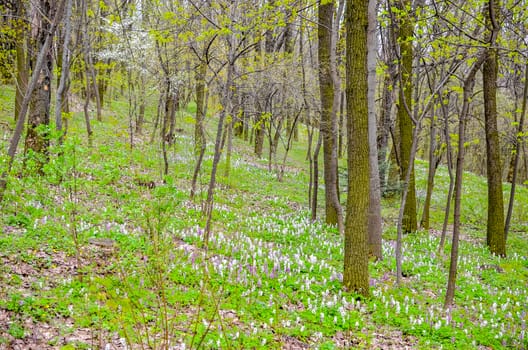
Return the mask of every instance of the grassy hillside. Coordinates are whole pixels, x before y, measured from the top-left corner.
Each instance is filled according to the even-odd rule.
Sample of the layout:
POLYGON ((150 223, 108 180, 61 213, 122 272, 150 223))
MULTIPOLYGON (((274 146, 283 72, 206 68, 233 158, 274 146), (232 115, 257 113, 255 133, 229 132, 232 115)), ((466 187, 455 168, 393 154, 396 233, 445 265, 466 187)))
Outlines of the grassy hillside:
MULTIPOLYGON (((394 239, 398 200, 384 202, 384 260, 371 263, 372 299, 363 300, 341 290, 342 239, 335 229, 318 222, 310 222, 306 204, 308 175, 303 142, 296 143, 282 183, 267 168, 267 161, 253 158, 249 145, 238 139, 229 179, 221 176, 216 196, 213 231, 208 253, 200 249, 204 220, 201 213, 212 155, 207 155, 198 198, 189 201, 190 180, 194 163, 192 149, 192 120, 187 110, 178 114, 179 127, 183 128, 170 152, 169 177, 161 178, 162 161, 159 144, 149 144, 150 135, 139 136, 131 149, 128 140, 125 103, 114 103, 104 114, 104 122, 93 122, 94 134, 93 147, 88 146, 81 114, 75 114, 64 146, 50 149, 50 160, 41 175, 32 170, 30 158, 24 164, 19 154, 0 213, 0 349, 20 348, 61 349, 111 348, 183 348, 263 349, 406 348, 520 348, 528 347, 526 330, 528 303, 528 189, 519 188, 513 228, 509 238, 507 259, 491 256, 485 247, 486 187, 484 178, 465 174, 461 252, 455 308, 448 312, 442 309, 447 277, 449 243, 443 256, 436 253, 449 177, 443 167, 438 171, 432 209, 433 230, 404 237, 403 286, 395 287, 394 239)), ((11 121, 13 90, 2 86, 0 96, 1 143, 4 150, 10 136, 7 126, 11 121)), ((425 193, 426 163, 417 161, 417 191, 422 204, 425 193)), ((216 119, 209 119, 211 131, 216 119)))

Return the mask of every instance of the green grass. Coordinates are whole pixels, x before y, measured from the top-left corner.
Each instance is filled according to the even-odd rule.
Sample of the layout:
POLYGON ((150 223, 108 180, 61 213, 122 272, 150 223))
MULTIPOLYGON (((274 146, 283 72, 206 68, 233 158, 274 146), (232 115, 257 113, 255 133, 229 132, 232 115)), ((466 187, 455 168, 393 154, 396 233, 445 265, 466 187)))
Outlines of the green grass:
MULTIPOLYGON (((519 186, 507 258, 492 257, 485 247, 486 187, 484 178, 465 173, 463 205, 463 234, 455 308, 449 313, 442 308, 446 284, 450 241, 443 256, 435 253, 440 238, 424 231, 404 236, 404 285, 395 287, 393 242, 399 199, 388 199, 383 202, 384 228, 384 260, 371 263, 372 297, 364 301, 342 290, 341 281, 343 241, 334 228, 308 220, 307 201, 308 176, 303 127, 288 159, 288 169, 281 183, 267 168, 267 161, 253 158, 250 145, 236 138, 230 177, 224 178, 225 158, 220 165, 212 234, 208 253, 202 250, 204 218, 201 211, 212 162, 211 144, 207 152, 196 201, 189 201, 190 179, 194 164, 192 146, 192 104, 178 114, 177 125, 185 130, 177 135, 176 144, 169 149, 170 168, 168 177, 163 177, 160 145, 150 144, 148 132, 132 149, 129 145, 126 102, 118 101, 105 111, 102 122, 93 121, 94 134, 93 147, 87 144, 82 115, 75 112, 64 146, 50 149, 50 161, 40 175, 24 167, 19 154, 11 175, 1 215, 0 254, 0 313, 6 313, 10 327, 0 330, 0 347, 18 337, 27 342, 38 325, 50 324, 59 335, 48 343, 71 348, 92 347, 80 334, 88 328, 96 339, 124 338, 128 344, 160 348, 166 334, 173 346, 184 343, 190 348, 280 348, 293 340, 319 349, 387 347, 382 337, 400 341, 401 336, 412 348, 522 348, 528 346, 525 334, 528 273, 528 189, 519 186), (95 239, 111 241, 112 248, 92 244, 95 239), (58 345, 59 337, 68 335, 70 343, 58 345), (155 188, 144 187, 139 182, 154 181, 155 188)), ((430 218, 435 229, 440 229, 448 183, 446 168, 439 167, 430 218)), ((424 203, 426 162, 416 161, 418 201, 424 203)), ((8 121, 13 89, 2 89, 0 120, 8 121)), ((208 135, 214 135, 215 118, 208 117, 208 135)), ((147 114, 150 122, 156 112, 150 107, 147 114)))

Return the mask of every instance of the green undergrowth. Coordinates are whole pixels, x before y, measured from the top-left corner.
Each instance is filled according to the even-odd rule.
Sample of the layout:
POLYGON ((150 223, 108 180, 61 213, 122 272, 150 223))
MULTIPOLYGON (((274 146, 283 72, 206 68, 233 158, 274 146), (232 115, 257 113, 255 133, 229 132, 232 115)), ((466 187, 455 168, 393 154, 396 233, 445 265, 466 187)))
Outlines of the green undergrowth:
MULTIPOLYGON (((442 255, 437 250, 448 181, 446 169, 439 167, 433 199, 431 217, 434 230, 404 236, 403 285, 395 286, 394 239, 398 200, 389 198, 383 203, 384 225, 383 260, 370 264, 372 298, 362 299, 341 289, 343 242, 335 228, 310 220, 306 205, 308 176, 303 132, 295 144, 282 181, 278 181, 276 171, 269 172, 267 161, 254 158, 246 141, 236 139, 229 177, 225 176, 225 157, 220 164, 209 250, 202 248, 205 221, 202 213, 212 161, 212 147, 209 143, 195 200, 188 199, 194 160, 192 146, 192 106, 179 112, 177 122, 179 129, 175 144, 169 147, 169 174, 164 176, 160 144, 150 142, 150 130, 136 137, 132 148, 129 143, 125 103, 114 103, 99 122, 93 121, 94 135, 91 146, 87 143, 81 114, 74 114, 64 146, 53 146, 41 174, 31 167, 31 158, 17 157, 3 204, 0 243, 0 309, 9 319, 6 330, 0 330, 0 348, 14 339, 29 339, 37 324, 49 324, 57 329, 55 337, 47 340, 49 346, 92 347, 88 342, 79 340, 60 345, 61 338, 87 328, 99 339, 119 338, 132 347, 162 348, 168 344, 176 348, 276 348, 302 346, 325 349, 344 348, 387 348, 390 341, 413 348, 527 348, 526 324, 528 269, 528 194, 526 188, 519 187, 507 258, 492 257, 485 247, 485 179, 469 173, 465 175, 462 236, 455 307, 447 311, 442 308, 449 265, 450 239, 442 255)), ((425 191, 425 162, 417 161, 418 200, 422 204, 425 191)), ((212 117, 208 120, 211 136, 216 119, 212 117)), ((11 117, 1 108, 2 121, 11 117)))

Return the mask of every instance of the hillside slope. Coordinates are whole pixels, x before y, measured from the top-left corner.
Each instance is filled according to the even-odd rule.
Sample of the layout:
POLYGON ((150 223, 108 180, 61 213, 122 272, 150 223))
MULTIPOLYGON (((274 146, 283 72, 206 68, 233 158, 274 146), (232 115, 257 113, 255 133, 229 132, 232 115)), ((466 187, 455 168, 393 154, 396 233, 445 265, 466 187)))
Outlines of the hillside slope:
MULTIPOLYGON (((449 244, 444 255, 436 254, 448 180, 445 168, 438 171, 432 210, 433 230, 405 236, 402 287, 395 287, 394 236, 398 200, 384 201, 384 260, 371 263, 372 299, 363 300, 341 290, 342 240, 335 229, 310 220, 306 210, 308 176, 302 141, 295 145, 282 183, 267 168, 267 161, 255 159, 246 143, 237 139, 229 178, 221 177, 216 196, 213 231, 208 252, 201 248, 204 220, 201 213, 212 155, 206 155, 205 170, 200 177, 200 193, 194 201, 188 200, 193 166, 191 117, 182 111, 178 120, 183 129, 169 153, 169 176, 161 177, 162 162, 158 143, 149 144, 150 135, 136 137, 134 147, 130 148, 124 105, 115 103, 105 114, 103 122, 93 121, 94 137, 92 148, 87 144, 81 115, 74 115, 65 144, 50 148, 50 161, 39 175, 32 167, 31 156, 23 163, 19 154, 2 206, 0 244, 0 349, 173 348, 299 349, 368 348, 527 348, 526 328, 528 304, 528 190, 519 188, 514 225, 508 244, 508 258, 492 257, 485 247, 485 180, 468 173, 465 178, 464 223, 455 309, 446 312, 442 307, 447 277, 449 244)), ((3 89, 0 106, 3 148, 9 139, 11 89, 3 89)), ((417 161, 418 197, 423 202, 426 164, 417 161)), ((210 117, 211 128, 216 120, 210 117)))

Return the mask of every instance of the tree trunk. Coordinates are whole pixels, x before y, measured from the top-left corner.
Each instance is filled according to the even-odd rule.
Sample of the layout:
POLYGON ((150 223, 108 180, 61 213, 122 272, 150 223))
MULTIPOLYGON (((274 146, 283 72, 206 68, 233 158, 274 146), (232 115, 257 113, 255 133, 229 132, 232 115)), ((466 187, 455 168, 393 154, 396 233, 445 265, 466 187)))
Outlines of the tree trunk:
POLYGON ((476 62, 474 63, 464 81, 463 94, 463 105, 461 113, 459 117, 458 150, 456 170, 455 189, 455 195, 452 243, 448 282, 444 307, 449 308, 453 305, 456 281, 458 258, 458 248, 459 244, 461 204, 462 190, 463 165, 465 148, 464 144, 465 140, 465 127, 471 104, 471 100, 473 97, 473 90, 475 83, 475 75, 485 59, 485 55, 483 51, 479 56, 476 62))
POLYGON ((264 137, 265 128, 264 123, 266 122, 264 117, 262 116, 264 115, 259 115, 255 123, 254 130, 255 128, 255 153, 258 158, 261 158, 263 153, 264 137))
POLYGON ((493 254, 501 256, 506 255, 503 195, 502 188, 502 176, 500 156, 500 149, 499 134, 497 122, 497 107, 496 98, 498 62, 498 49, 494 47, 499 30, 496 15, 499 7, 495 0, 489 0, 489 4, 486 12, 488 25, 492 26, 490 42, 491 46, 487 50, 487 56, 483 64, 482 70, 483 76, 483 90, 486 140, 487 160, 488 200, 487 244, 493 254))
MULTIPOLYGON (((318 192, 319 182, 319 155, 322 142, 322 134, 319 130, 319 133, 317 143, 314 151, 313 158, 313 172, 312 177, 313 181, 313 185, 311 185, 312 192, 311 199, 311 220, 314 221, 317 219, 318 192)), ((312 133, 313 135, 313 130, 312 133)))
POLYGON ((338 199, 337 176, 337 144, 336 112, 334 100, 334 84, 332 70, 331 54, 332 48, 332 31, 333 13, 334 9, 333 2, 325 3, 320 2, 319 7, 318 44, 319 70, 320 96, 321 102, 321 131, 323 135, 323 151, 324 167, 326 223, 338 226, 340 232, 343 227, 342 209, 338 199))
POLYGON ((506 242, 508 235, 513 209, 519 164, 521 150, 520 147, 522 143, 523 126, 526 113, 527 106, 528 92, 528 60, 525 66, 525 79, 523 91, 523 96, 520 120, 518 123, 513 152, 514 152, 514 158, 511 179, 511 185, 510 194, 507 213, 504 232, 505 240, 506 242))
POLYGON ((227 123, 227 140, 226 159, 224 177, 229 178, 231 167, 231 158, 233 146, 233 126, 234 122, 232 118, 227 123))
POLYGON ((370 186, 369 173, 368 99, 367 64, 368 2, 362 0, 347 0, 346 13, 346 71, 347 83, 346 87, 347 101, 348 171, 348 188, 345 236, 344 268, 343 283, 346 289, 365 296, 369 296, 368 249, 368 234, 369 190, 370 186))
POLYGON ((191 188, 191 198, 195 196, 197 179, 200 171, 203 158, 206 148, 206 142, 204 125, 206 114, 206 93, 205 88, 207 69, 207 63, 203 57, 196 73, 196 104, 197 104, 194 141, 194 150, 196 161, 191 188))
POLYGON ((204 213, 206 220, 206 224, 204 233, 203 247, 208 250, 209 239, 211 230, 212 218, 212 214, 214 202, 214 192, 216 184, 216 175, 221 155, 221 142, 224 124, 231 102, 233 90, 233 79, 235 59, 234 49, 235 44, 232 36, 229 43, 230 49, 228 57, 227 71, 222 100, 222 105, 223 107, 219 117, 215 145, 215 150, 214 154, 210 180, 208 188, 207 199, 205 204, 204 213))
POLYGON ((16 83, 15 108, 14 120, 17 121, 21 108, 28 81, 28 66, 26 50, 26 45, 27 41, 25 33, 27 33, 26 26, 20 24, 26 17, 25 5, 20 0, 14 3, 16 7, 14 15, 18 17, 16 31, 16 68, 17 66, 16 83))
POLYGON ((378 160, 380 175, 380 184, 381 192, 384 193, 387 191, 387 183, 388 181, 387 176, 389 168, 389 159, 386 158, 390 148, 389 144, 391 125, 392 121, 391 114, 392 116, 393 96, 394 93, 392 88, 394 80, 389 74, 385 74, 383 81, 383 87, 381 99, 382 99, 381 105, 380 132, 378 142, 379 156, 378 160))
MULTIPOLYGON (((53 69, 53 61, 52 52, 49 47, 45 54, 44 62, 38 74, 40 75, 37 88, 33 92, 30 104, 30 111, 28 119, 27 133, 25 143, 25 154, 31 149, 37 156, 37 163, 39 168, 43 165, 47 158, 47 150, 49 146, 48 129, 50 121, 51 85, 53 69)), ((41 0, 34 3, 33 14, 36 18, 33 24, 38 27, 32 29, 36 34, 32 41, 34 46, 33 52, 37 53, 43 50, 48 33, 52 24, 47 20, 54 17, 55 8, 49 0, 41 0)), ((33 62, 37 59, 33 56, 32 60, 33 62)))
POLYGON ((430 209, 431 199, 433 191, 435 174, 437 169, 438 163, 438 158, 435 154, 436 150, 436 129, 435 120, 436 108, 433 107, 431 111, 430 123, 430 136, 429 155, 428 176, 426 194, 422 216, 420 224, 423 230, 429 230, 430 222, 430 209))
POLYGON ((451 142, 450 138, 449 119, 449 115, 446 104, 445 105, 441 99, 440 103, 444 119, 444 134, 446 145, 446 152, 447 164, 449 176, 449 188, 447 197, 441 236, 438 251, 443 255, 443 251, 447 232, 447 228, 449 220, 451 207, 451 203, 453 194, 454 186, 455 181, 453 171, 453 154, 451 142))
MULTIPOLYGON (((398 162, 394 161, 398 147, 391 147, 389 143, 390 139, 394 140, 391 135, 394 128, 393 116, 394 110, 395 91, 397 86, 398 67, 396 63, 395 54, 397 49, 395 35, 395 29, 391 26, 388 28, 381 28, 381 32, 384 57, 382 62, 387 66, 387 70, 384 75, 381 96, 381 111, 378 144, 379 155, 378 162, 380 169, 380 187, 383 195, 387 195, 393 191, 399 178, 398 171, 398 162)), ((397 145, 397 141, 392 144, 397 145)))
POLYGON ((344 143, 346 137, 345 132, 346 132, 345 125, 345 108, 344 108, 346 101, 345 95, 345 91, 341 91, 340 106, 339 110, 338 133, 338 157, 341 158, 343 157, 345 148, 346 146, 345 141, 344 143))
POLYGON ((28 84, 21 107, 20 112, 7 153, 8 157, 8 162, 7 169, 0 175, 0 203, 3 199, 7 183, 7 177, 12 168, 13 163, 24 126, 27 113, 31 97, 40 80, 42 68, 46 57, 49 51, 53 37, 61 18, 64 7, 64 1, 60 1, 50 29, 45 33, 46 35, 45 40, 38 54, 29 83, 28 84))
POLYGON ((381 205, 380 176, 378 165, 377 132, 377 125, 375 106, 376 74, 376 57, 378 45, 376 29, 377 29, 376 4, 377 0, 369 0, 368 9, 369 13, 368 18, 369 23, 367 44, 368 54, 367 58, 368 72, 368 129, 370 176, 369 208, 368 225, 368 239, 370 254, 380 261, 382 258, 382 226, 381 205))
POLYGON ((83 26, 82 32, 84 37, 82 41, 85 63, 86 80, 90 82, 89 87, 90 93, 95 100, 96 104, 96 117, 98 121, 102 121, 101 100, 100 102, 99 90, 97 84, 97 79, 93 63, 92 54, 91 43, 89 34, 88 29, 88 20, 87 16, 88 6, 88 0, 82 0, 82 4, 83 8, 82 12, 84 17, 83 26))
POLYGON ((172 110, 171 87, 170 78, 166 77, 165 89, 164 94, 165 92, 164 100, 165 98, 164 107, 164 113, 162 121, 161 134, 161 140, 162 152, 164 164, 164 168, 163 175, 166 176, 168 175, 168 170, 169 164, 168 160, 167 147, 169 136, 168 138, 167 132, 171 111, 172 110))
MULTIPOLYGON (((56 129, 57 131, 61 132, 63 128, 62 123, 62 115, 65 110, 65 102, 67 99, 67 93, 69 86, 68 81, 69 79, 71 54, 69 45, 71 34, 71 22, 72 4, 73 0, 67 0, 66 9, 64 34, 64 38, 62 46, 62 65, 59 84, 56 95, 55 115, 56 129)), ((62 134, 60 140, 62 143, 62 134)))
MULTIPOLYGON (((411 38, 413 34, 413 28, 412 13, 407 13, 404 19, 400 19, 399 26, 400 52, 401 57, 400 72, 400 90, 397 116, 400 136, 400 176, 403 182, 408 168, 411 169, 410 177, 408 185, 409 186, 407 199, 405 203, 403 229, 406 233, 417 231, 417 220, 414 161, 410 156, 413 139, 413 123, 411 117, 412 110, 413 72, 413 50, 411 38)), ((402 10, 406 11, 411 8, 411 0, 403 0, 402 10)))

